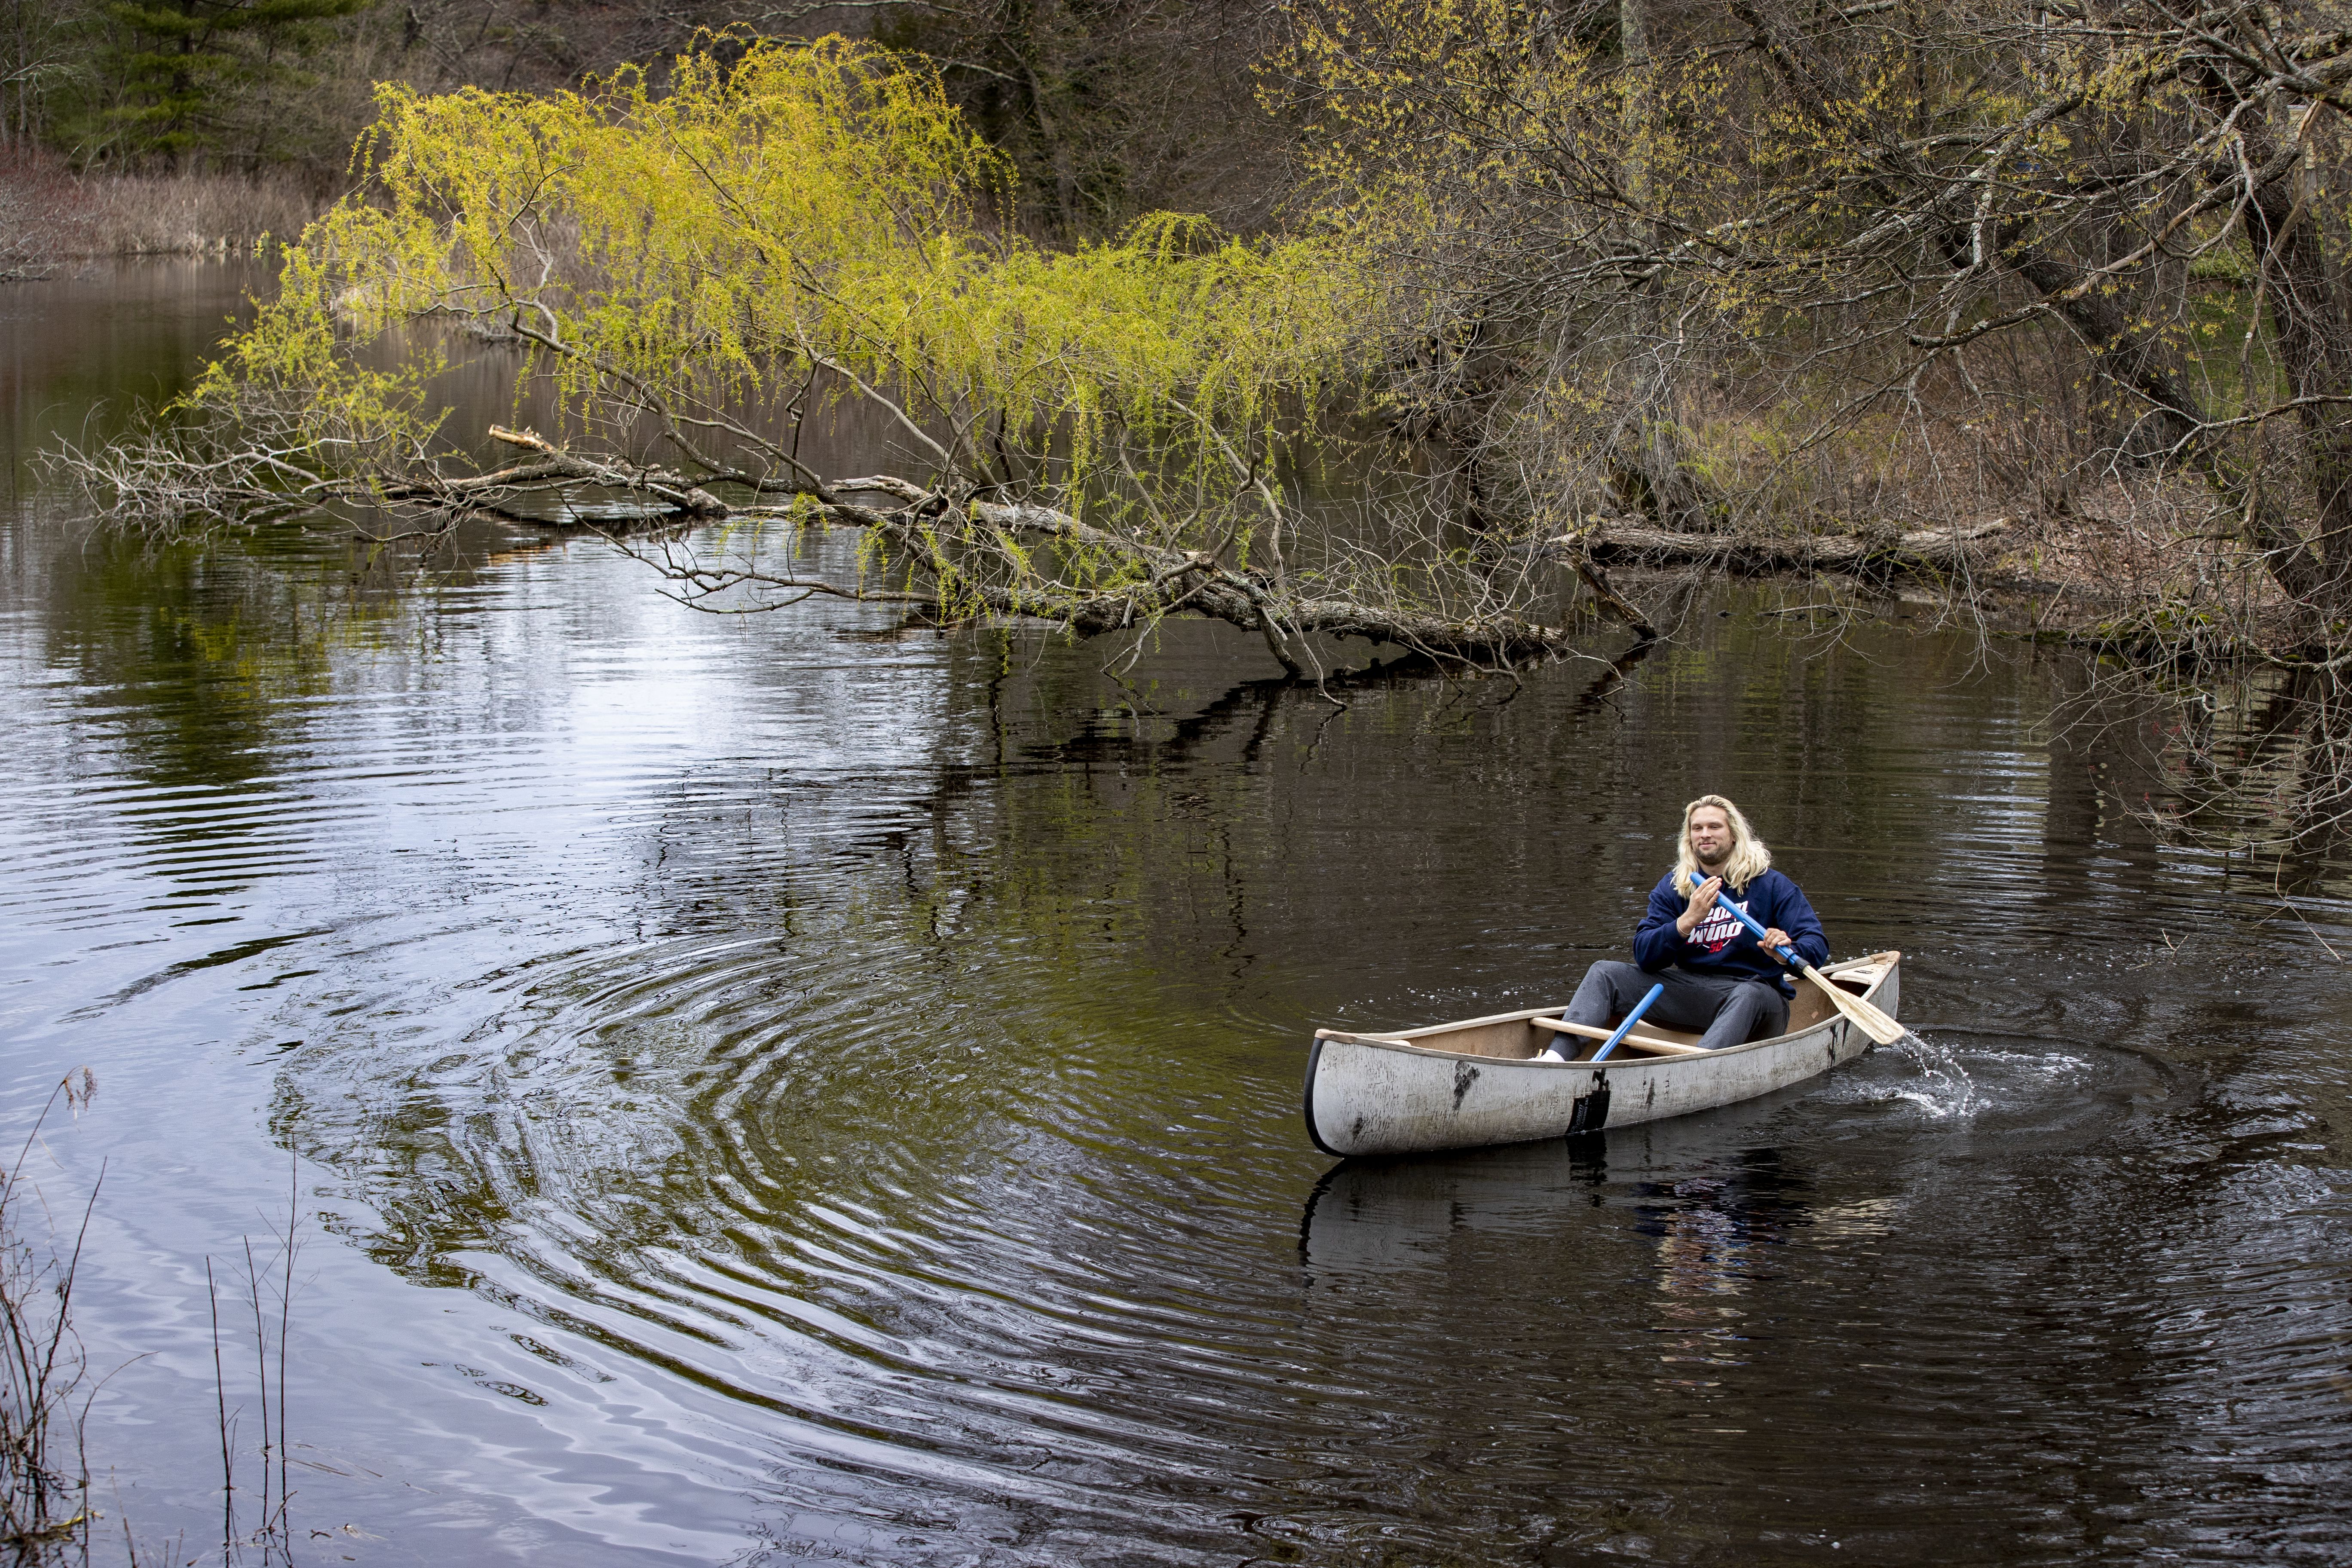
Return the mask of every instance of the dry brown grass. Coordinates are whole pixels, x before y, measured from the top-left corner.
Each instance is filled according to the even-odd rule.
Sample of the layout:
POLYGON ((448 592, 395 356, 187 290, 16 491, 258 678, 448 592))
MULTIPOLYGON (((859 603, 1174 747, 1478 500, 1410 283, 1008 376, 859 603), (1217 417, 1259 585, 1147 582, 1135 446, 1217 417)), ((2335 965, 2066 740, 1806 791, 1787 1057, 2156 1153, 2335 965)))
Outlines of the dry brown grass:
POLYGON ((40 276, 79 258, 112 256, 204 255, 247 247, 267 235, 293 237, 325 204, 289 175, 78 174, 57 154, 18 149, 0 153, 0 279, 40 276))

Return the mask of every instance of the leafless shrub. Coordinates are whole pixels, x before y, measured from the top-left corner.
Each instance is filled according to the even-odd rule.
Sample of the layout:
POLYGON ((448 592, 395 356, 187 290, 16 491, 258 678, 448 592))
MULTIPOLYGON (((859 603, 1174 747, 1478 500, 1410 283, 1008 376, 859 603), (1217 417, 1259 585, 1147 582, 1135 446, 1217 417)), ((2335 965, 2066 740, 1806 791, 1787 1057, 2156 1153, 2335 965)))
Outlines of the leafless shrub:
POLYGON ((83 1067, 60 1080, 0 1182, 0 1541, 23 1561, 75 1540, 87 1543, 89 1469, 81 1438, 89 1398, 87 1356, 71 1322, 77 1271, 100 1183, 94 1183, 70 1231, 61 1227, 26 1169, 48 1115, 61 1097, 77 1115, 97 1091, 95 1076, 83 1067))
MULTIPOLYGON (((105 1380, 91 1378, 89 1357, 73 1324, 77 1275, 104 1175, 102 1168, 67 1228, 29 1172, 46 1122, 60 1099, 77 1118, 97 1093, 97 1078, 86 1066, 68 1074, 57 1086, 0 1181, 0 1545, 20 1564, 43 1564, 68 1552, 87 1563, 97 1513, 89 1506, 90 1469, 85 1439, 89 1412, 105 1380)), ((299 1191, 289 1189, 287 1225, 274 1253, 245 1237, 231 1290, 223 1292, 207 1257, 222 1475, 222 1562, 243 1561, 248 1549, 257 1549, 264 1568, 293 1562, 287 1368, 299 1235, 299 1191), (249 1354, 261 1436, 259 1485, 239 1485, 237 1462, 243 1404, 233 1404, 231 1365, 249 1354), (257 1493, 258 1514, 239 1521, 239 1493, 257 1493)), ((128 1519, 121 1521, 123 1549, 134 1568, 142 1556, 128 1519)))

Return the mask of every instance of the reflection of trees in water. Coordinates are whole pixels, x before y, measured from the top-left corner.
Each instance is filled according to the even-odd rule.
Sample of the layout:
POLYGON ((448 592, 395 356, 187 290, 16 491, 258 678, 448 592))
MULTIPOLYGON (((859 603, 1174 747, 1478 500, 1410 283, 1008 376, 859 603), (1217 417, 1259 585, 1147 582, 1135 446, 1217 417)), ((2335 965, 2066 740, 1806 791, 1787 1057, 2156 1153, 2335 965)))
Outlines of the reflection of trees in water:
MULTIPOLYGON (((583 892, 554 917, 629 912, 638 938, 583 948, 530 931, 501 972, 481 976, 458 931, 442 969, 446 994, 341 1020, 331 1048, 310 1052, 283 1079, 280 1126, 309 1156, 352 1172, 383 1221, 365 1243, 381 1260, 419 1279, 493 1289, 480 1258, 501 1255, 539 1282, 536 1293, 611 1317, 773 1318, 767 1306, 717 1302, 702 1268, 713 1258, 860 1325, 900 1328, 921 1299, 881 1305, 867 1273, 888 1274, 891 1247, 954 1254, 973 1225, 966 1182, 1009 1183, 1025 1214, 1087 1205, 1084 1193, 1030 1186, 1047 1171, 1077 1178, 1108 1143, 1127 1163, 1185 1178, 1186 1146, 1163 1147, 1171 1113, 1235 1094, 1223 1052, 1174 1053, 1168 1042, 1199 1019, 1190 987, 1231 967, 1232 905, 1197 893, 1223 824, 1188 800, 1242 781, 1179 787, 1175 774, 1202 763, 1222 780, 1237 748, 1244 773, 1295 708, 1275 694, 1245 690, 1182 723, 1167 746, 1052 728, 1095 708, 1065 668, 1008 676, 1020 637, 973 638, 947 656, 952 711, 973 723, 913 738, 919 766, 900 753, 835 760, 822 780, 765 757, 715 766, 645 818, 608 887, 583 892), (1002 714, 989 694, 1030 684, 1002 714)), ((782 679, 749 696, 792 710, 807 695, 782 679)), ((1239 887, 1247 868, 1227 864, 1217 880, 1239 887)), ((773 714, 747 705, 747 734, 773 714)))
POLYGON ((2085 847, 2112 845, 2151 863, 2159 843, 2182 841, 2223 851, 2279 893, 2315 892, 2352 847, 2352 697, 2340 670, 2293 665, 2194 665, 2158 670, 2120 669, 2068 656, 2053 662, 2050 731, 2053 840, 2078 853, 2085 847), (2069 815, 2055 814, 2063 796, 2069 815))
POLYGON ((132 771, 152 783, 224 784, 282 771, 281 747, 310 721, 292 700, 328 693, 337 656, 385 643, 402 632, 419 587, 462 588, 478 581, 483 568, 515 548, 505 531, 477 528, 430 556, 282 531, 168 544, 108 535, 79 543, 59 541, 47 563, 46 652, 130 721, 120 727, 136 759, 132 771))
MULTIPOLYGON (((976 1266, 1050 1276, 1076 1252, 1126 1288, 1158 1291, 1208 1255, 1130 1231, 1114 1205, 1137 1189, 1200 1193, 1204 1159, 1233 1191, 1296 1167, 1298 1141, 1290 1082, 1268 1089, 1268 1061, 1297 1018, 1400 976, 1504 974, 1554 963, 1555 931, 1621 943, 1629 910, 1567 902, 1517 952, 1432 952, 1430 931, 1491 931, 1496 889, 1600 886, 1655 877, 1656 843, 1629 837, 1678 784, 1617 736, 1586 671, 1564 668, 1502 710, 1465 705, 1445 682, 1396 674, 1340 713, 1307 689, 1185 679, 1223 665, 1171 637, 1140 704, 1096 659, 1013 630, 959 635, 883 688, 862 660, 856 696, 927 727, 899 751, 814 778, 778 750, 717 760, 654 803, 605 879, 566 890, 553 918, 627 910, 635 935, 552 938, 526 920, 494 976, 457 932, 434 972, 443 995, 384 986, 286 1076, 285 1137, 344 1171, 384 1221, 366 1245, 412 1279, 470 1285, 633 1346, 658 1330, 736 1342, 814 1332, 847 1357, 898 1356, 872 1334, 959 1341, 927 1285, 976 1266), (1561 784, 1602 797, 1563 824, 1561 784), (794 1302, 827 1315, 797 1329, 794 1302)), ((1635 1228, 1601 1196, 1601 1143, 1354 1177, 1316 1217, 1317 1279, 1375 1274, 1381 1238, 1486 1269, 1508 1291, 1539 1270, 1565 1302, 1595 1299, 1590 1247, 1646 1254, 1672 1354, 1726 1354, 1718 1330, 1804 1205, 1804 1185, 1765 1156, 1685 1159, 1693 1177, 1642 1193, 1635 1228), (1534 1263, 1512 1247, 1515 1231, 1558 1251, 1534 1263)), ((1748 738, 1777 721, 1813 745, 1935 731, 1873 689, 1873 667, 1814 668, 1738 635, 1711 649, 1663 649, 1618 691, 1632 721, 1780 755, 1748 738)), ((740 689, 744 736, 787 710, 845 721, 809 691, 825 660, 774 662, 740 689)), ((1860 767, 1828 783, 1780 777, 1792 819, 1830 838, 1873 782, 1860 767)), ((1941 831, 1877 802, 1864 841, 1941 831)))
POLYGON ((250 320, 247 294, 268 284, 267 264, 231 256, 217 261, 152 260, 121 266, 101 265, 8 292, 0 338, 0 506, 34 511, 79 503, 46 489, 33 460, 61 435, 103 439, 125 427, 140 402, 163 403, 188 390, 230 319, 250 320))
POLYGON ((61 764, 90 788, 121 803, 148 798, 121 820, 142 864, 179 884, 173 896, 216 900, 316 852, 303 816, 321 797, 309 782, 320 718, 350 656, 381 648, 431 650, 446 630, 438 617, 415 615, 419 583, 464 586, 498 541, 476 536, 435 560, 429 576, 414 554, 278 531, 198 542, 154 543, 115 536, 79 542, 47 534, 40 614, 46 661, 72 674, 72 755, 61 764))

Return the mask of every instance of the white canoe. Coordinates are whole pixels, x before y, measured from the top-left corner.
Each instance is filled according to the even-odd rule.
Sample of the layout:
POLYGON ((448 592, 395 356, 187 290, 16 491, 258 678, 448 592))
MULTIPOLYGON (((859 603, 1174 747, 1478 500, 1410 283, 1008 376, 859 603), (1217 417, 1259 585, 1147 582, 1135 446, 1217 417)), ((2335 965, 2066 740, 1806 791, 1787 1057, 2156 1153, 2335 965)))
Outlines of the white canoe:
MULTIPOLYGON (((1560 1008, 1536 1008, 1387 1035, 1317 1030, 1307 1067, 1305 1100, 1307 1128, 1317 1147, 1333 1155, 1397 1154, 1552 1139, 1675 1116, 1738 1102, 1799 1083, 1874 1047, 1813 984, 1800 981, 1785 1034, 1723 1050, 1668 1055, 1640 1050, 1632 1040, 1647 1037, 1687 1047, 1697 1035, 1643 1025, 1605 1061, 1537 1062, 1531 1058, 1557 1039, 1589 1058, 1600 1043, 1540 1028, 1533 1020, 1560 1016, 1560 1008)), ((1898 1013, 1900 952, 1886 952, 1825 969, 1828 976, 1892 1016, 1898 1013)))

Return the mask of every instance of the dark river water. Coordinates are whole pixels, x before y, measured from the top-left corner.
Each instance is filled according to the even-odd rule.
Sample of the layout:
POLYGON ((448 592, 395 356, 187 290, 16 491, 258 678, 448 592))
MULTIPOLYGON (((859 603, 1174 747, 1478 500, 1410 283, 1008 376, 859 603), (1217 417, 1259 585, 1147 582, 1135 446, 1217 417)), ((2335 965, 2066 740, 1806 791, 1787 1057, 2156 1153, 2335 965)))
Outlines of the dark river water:
MULTIPOLYGON (((1019 628, 898 635, 886 610, 818 602, 764 617, 700 616, 602 542, 499 529, 424 563, 290 526, 198 549, 98 538, 28 457, 184 382, 247 279, 221 268, 153 267, 0 292, 7 439, 0 1002, 12 1139, 69 1068, 94 1069, 95 1102, 52 1111, 26 1169, 68 1232, 103 1164, 75 1307, 100 1393, 87 1434, 107 1531, 218 1555, 221 1469, 209 1261, 221 1289, 246 1527, 259 1503, 252 1309, 240 1278, 297 1221, 286 1384, 297 1557, 321 1563, 1204 1564, 2352 1562, 2352 1056, 2344 878, 2167 843, 2146 826, 2135 753, 2043 722, 2082 677, 2066 660, 1887 619, 1835 646, 1745 593, 1619 678, 1574 661, 1511 683, 1402 679, 1329 702, 1268 685, 1263 650, 1217 626, 1172 625, 1121 682, 1098 647, 1019 628), (1297 1101, 1312 1028, 1395 1026, 1562 1001, 1592 958, 1622 952, 1686 797, 1714 788, 1739 799, 1821 910, 1838 956, 1902 948, 1905 1010, 1937 1049, 1880 1051, 1779 1097, 1584 1142, 1338 1167, 1307 1142, 1297 1101)), ((820 564, 856 571, 854 538, 813 536, 820 564)), ((494 375, 460 423, 505 413, 494 375)))

